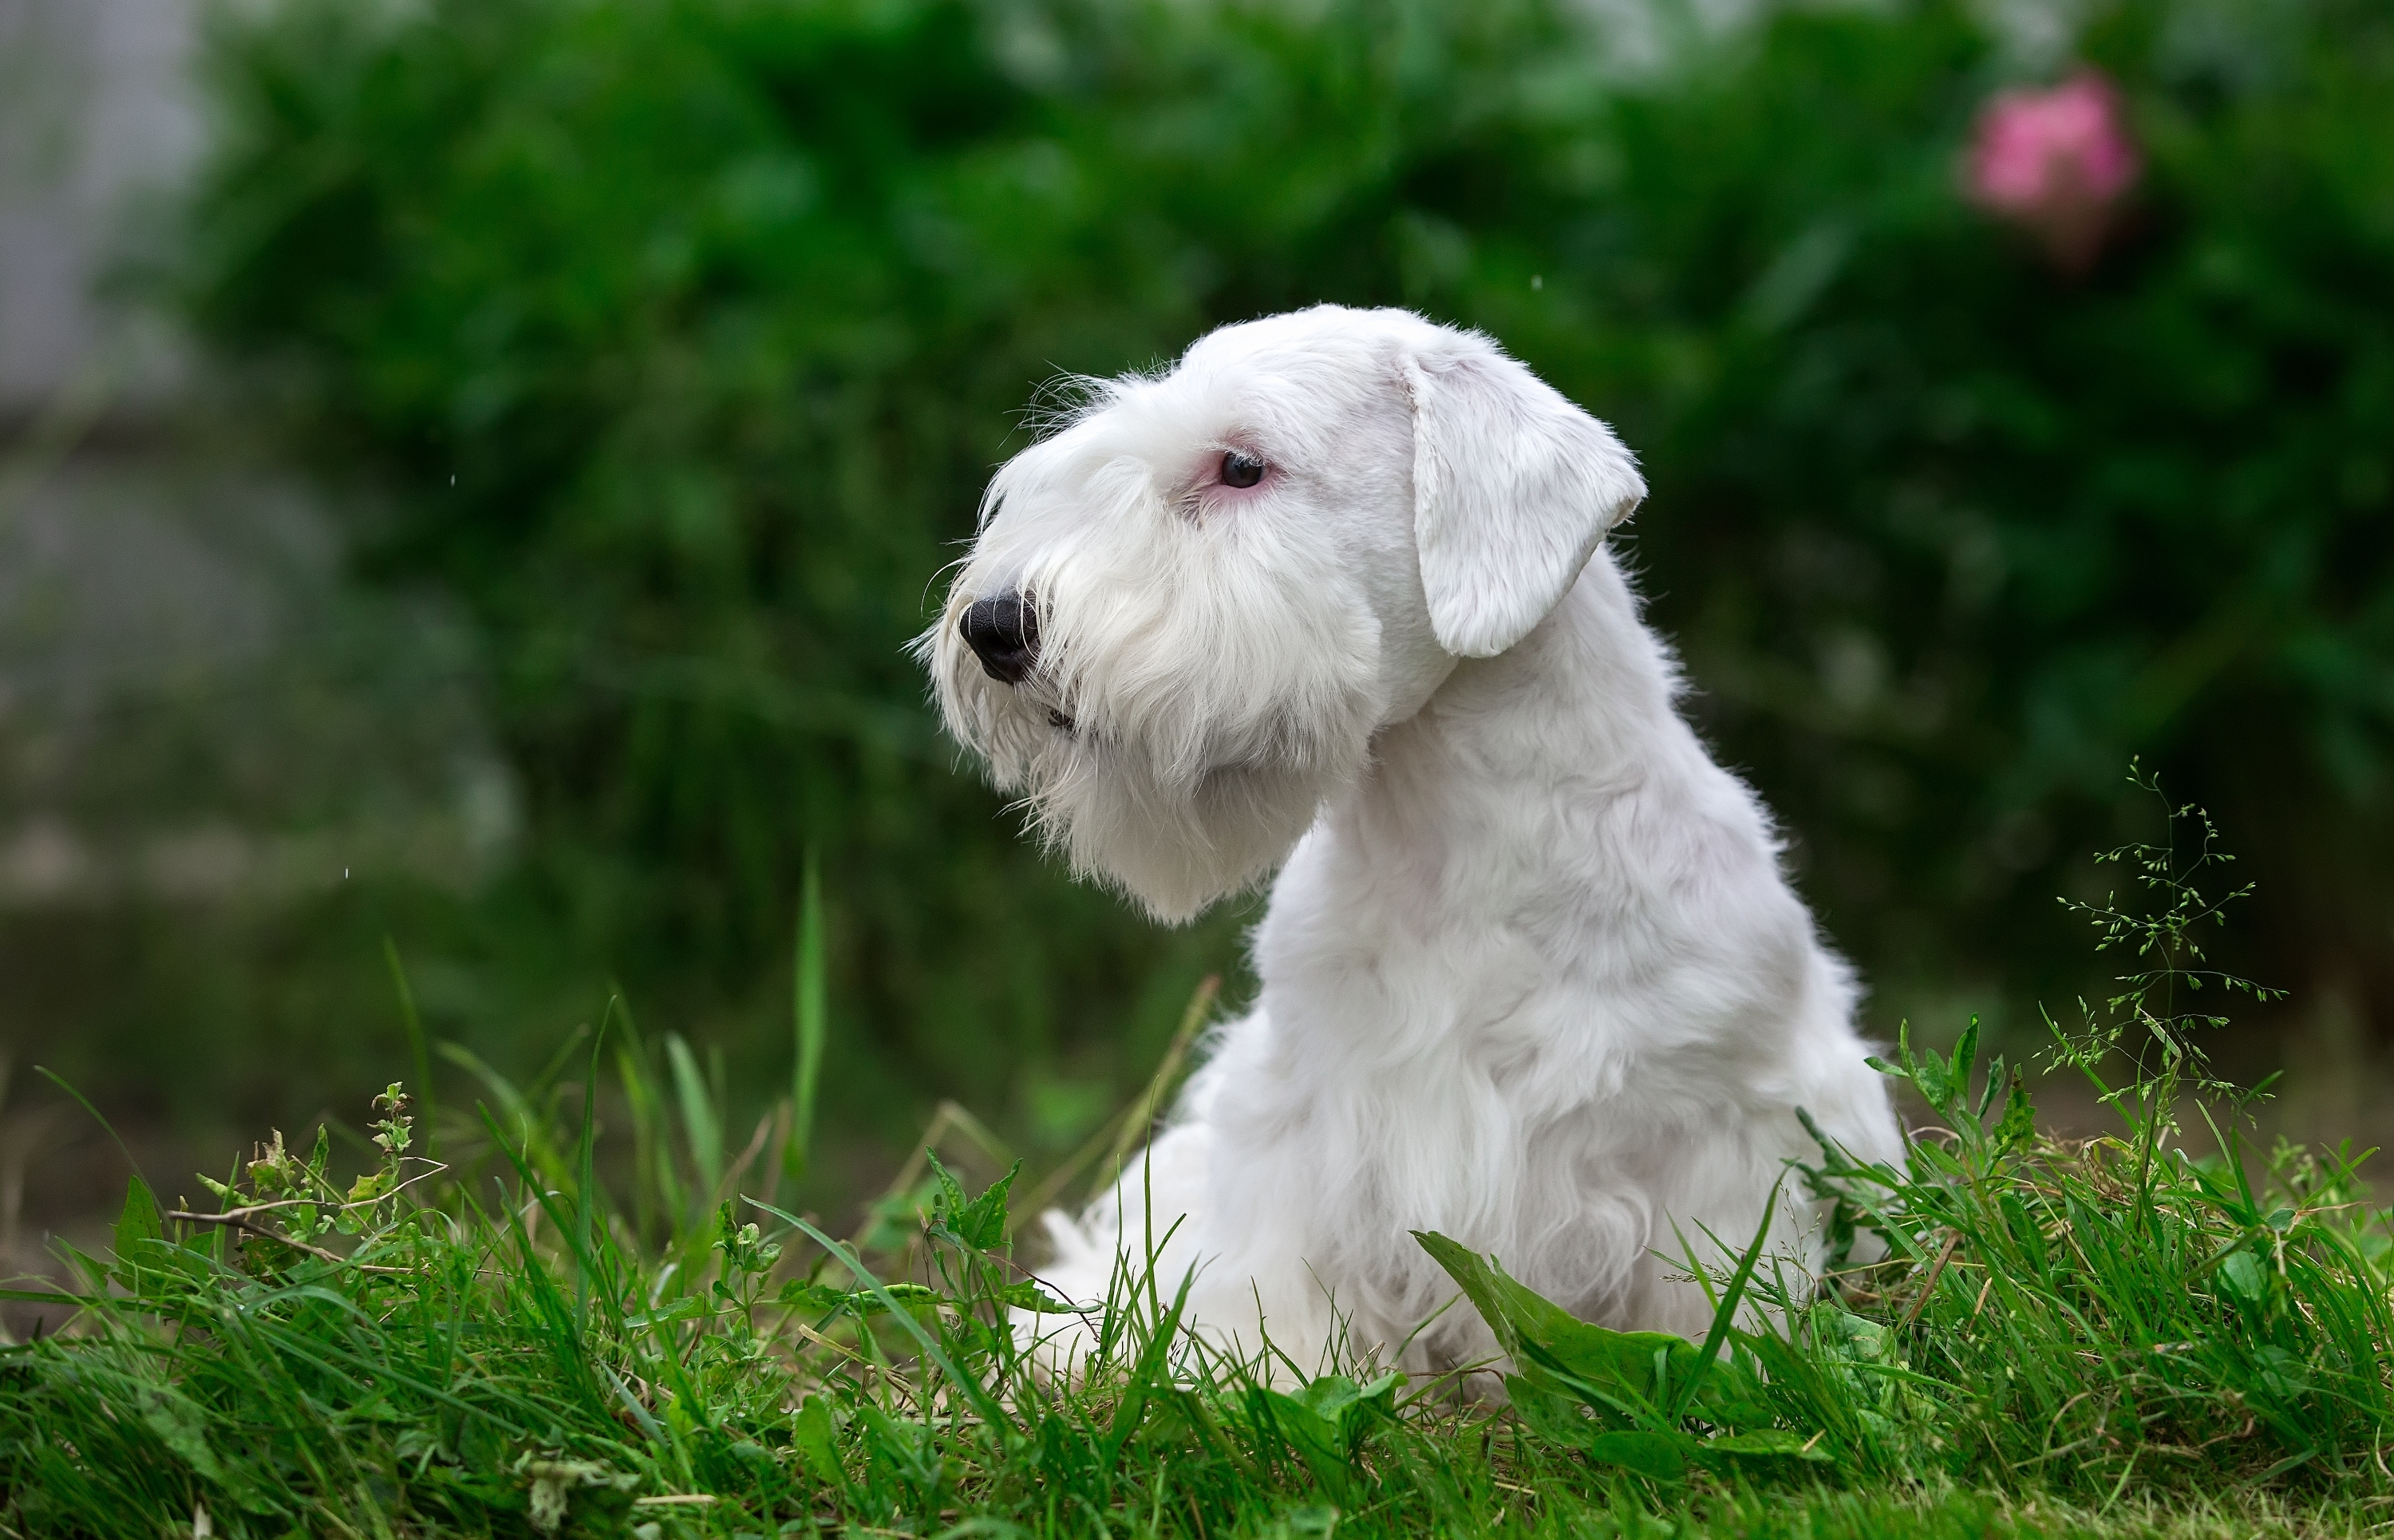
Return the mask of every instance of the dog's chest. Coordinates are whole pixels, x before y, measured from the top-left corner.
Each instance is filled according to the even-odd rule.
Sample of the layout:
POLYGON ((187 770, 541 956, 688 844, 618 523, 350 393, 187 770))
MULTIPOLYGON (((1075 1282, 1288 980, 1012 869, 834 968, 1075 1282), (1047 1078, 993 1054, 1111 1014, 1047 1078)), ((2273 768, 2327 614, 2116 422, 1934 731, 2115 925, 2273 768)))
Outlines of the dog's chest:
POLYGON ((1687 1050, 1695 1015, 1673 998, 1667 971, 1640 955, 1651 941, 1604 922, 1605 896, 1560 880, 1508 894, 1503 903, 1423 898, 1430 888, 1397 865, 1357 865, 1309 840, 1283 875, 1256 941, 1266 1007, 1284 1051, 1305 1060, 1311 1073, 1435 1096, 1467 1090, 1551 1111, 1620 1093, 1634 1063, 1655 1075, 1687 1050))
POLYGON ((1581 880, 1567 862, 1551 862, 1531 882, 1508 873, 1507 902, 1457 902, 1425 875, 1367 851, 1319 828, 1284 871, 1258 938, 1264 1025, 1243 1094, 1220 1112, 1236 1139, 1280 1169, 1308 1171, 1308 1197, 1281 1200, 1315 1210, 1309 1227, 1375 1253, 1359 1270, 1384 1277, 1414 1274, 1410 1230, 1436 1229, 1556 1279, 1586 1279, 1598 1257, 1642 1254, 1671 1161, 1699 1132, 1743 1125, 1769 1070, 1768 1018, 1716 967, 1690 970, 1671 957, 1687 950, 1651 904, 1581 880))

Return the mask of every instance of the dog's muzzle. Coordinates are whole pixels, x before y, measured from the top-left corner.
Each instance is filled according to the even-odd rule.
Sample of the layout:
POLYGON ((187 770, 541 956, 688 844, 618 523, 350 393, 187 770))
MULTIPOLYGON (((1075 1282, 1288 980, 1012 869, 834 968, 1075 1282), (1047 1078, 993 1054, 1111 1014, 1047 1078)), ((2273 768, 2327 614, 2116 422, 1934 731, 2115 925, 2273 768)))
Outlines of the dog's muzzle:
POLYGON ((985 672, 993 679, 1010 685, 1019 684, 1036 665, 1039 638, 1036 612, 1019 592, 1010 592, 976 601, 965 611, 958 626, 961 638, 979 658, 985 672))

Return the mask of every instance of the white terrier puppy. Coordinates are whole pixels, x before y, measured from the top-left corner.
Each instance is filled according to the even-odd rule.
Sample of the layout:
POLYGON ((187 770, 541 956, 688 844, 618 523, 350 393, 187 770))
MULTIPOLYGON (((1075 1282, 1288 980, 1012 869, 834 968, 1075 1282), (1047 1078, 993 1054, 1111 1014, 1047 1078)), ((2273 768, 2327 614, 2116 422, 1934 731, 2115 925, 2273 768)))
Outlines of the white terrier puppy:
MULTIPOLYGON (((1818 1154, 1796 1111, 1862 1159, 1894 1159, 1901 1144, 1886 1094, 1851 1025, 1857 989, 1782 875, 1769 820, 1747 787, 1714 763, 1676 708, 1676 670, 1601 539, 1645 494, 1634 460, 1611 432, 1490 342, 1399 310, 1322 307, 1215 331, 1165 374, 1098 384, 1082 411, 1000 469, 985 497, 979 537, 922 649, 949 729, 985 759, 1079 873, 1111 881, 1164 921, 1182 921, 1282 866, 1253 946, 1262 994, 1253 1013, 1223 1029, 1164 1132, 1080 1220, 1053 1214, 1049 1285, 1078 1302, 1105 1297, 1119 1267, 1155 1267, 1164 1298, 1191 1275, 1187 1321, 1217 1344, 1252 1356, 1269 1343, 1309 1373, 1341 1348, 1431 1370, 1495 1357, 1494 1338, 1467 1308, 1421 1327, 1456 1291, 1409 1232, 1443 1231, 1591 1322, 1699 1335, 1713 1312, 1687 1270, 1752 1240, 1791 1159, 1818 1154)), ((1817 1261, 1821 1217, 1792 1180, 1772 1220, 1776 1252, 1817 1261)), ((1084 1327, 1045 1317, 1051 1362, 1085 1349, 1084 1327)))

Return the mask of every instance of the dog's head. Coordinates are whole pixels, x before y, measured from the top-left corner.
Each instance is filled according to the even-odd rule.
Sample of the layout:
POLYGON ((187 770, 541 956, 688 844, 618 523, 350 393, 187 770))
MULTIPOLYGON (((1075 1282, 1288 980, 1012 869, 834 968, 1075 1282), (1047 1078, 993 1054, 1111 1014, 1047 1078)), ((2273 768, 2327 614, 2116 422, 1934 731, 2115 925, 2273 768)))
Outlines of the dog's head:
POLYGON ((1323 797, 1361 770, 1375 731, 1414 715, 1461 659, 1507 650, 1560 602, 1603 535, 1645 493, 1632 458, 1611 433, 1480 335, 1437 326, 1408 312, 1324 307, 1221 329, 1198 341, 1168 374, 1095 384, 1085 407, 999 470, 984 499, 980 533, 935 625, 919 640, 950 731, 986 758, 1001 786, 1024 792, 1037 825, 1082 874, 1109 877, 1161 918, 1181 920, 1269 872, 1311 823, 1323 797))

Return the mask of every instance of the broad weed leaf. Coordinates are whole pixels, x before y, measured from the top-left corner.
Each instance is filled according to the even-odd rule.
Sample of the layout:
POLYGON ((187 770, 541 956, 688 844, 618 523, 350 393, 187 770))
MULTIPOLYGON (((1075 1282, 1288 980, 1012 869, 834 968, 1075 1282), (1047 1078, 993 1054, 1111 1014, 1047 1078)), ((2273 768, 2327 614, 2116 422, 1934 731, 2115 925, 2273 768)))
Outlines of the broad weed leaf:
POLYGON ((1914 1060, 1906 1045, 1905 1057, 1912 1079, 1930 1104, 1941 1113, 1948 1110, 1954 1097, 1953 1082, 1945 1061, 1933 1053, 1925 1053, 1914 1060))
POLYGON ((2004 1113, 1996 1130, 1999 1147, 2007 1150, 2023 1147, 2032 1139, 2035 1131, 2032 1104, 2025 1086, 2016 1080, 2009 1086, 2004 1113))
POLYGON ((1416 1240, 1466 1293, 1507 1352, 1519 1359, 1524 1341, 1552 1341, 1582 1323, 1568 1312, 1506 1275, 1492 1258, 1483 1257, 1455 1241, 1436 1232, 1413 1231, 1416 1240))
POLYGON ((1966 1097, 1980 1032, 1979 1017, 1973 1015, 1959 1038, 1947 1065, 1947 1092, 1957 1099, 1966 1097))
POLYGON ((1009 1190, 1022 1167, 1019 1160, 1001 1178, 976 1198, 967 1199, 963 1188, 935 1154, 926 1151, 939 1187, 932 1204, 931 1226, 934 1233, 974 1250, 992 1251, 1003 1245, 1006 1234, 1009 1190))
POLYGON ((1385 1374, 1363 1387, 1344 1375, 1322 1375, 1292 1394, 1257 1387, 1249 1395, 1256 1422, 1274 1428, 1326 1488, 1342 1493, 1349 1481, 1352 1456, 1373 1424, 1392 1415, 1394 1391, 1404 1382, 1401 1375, 1385 1374))
POLYGON ((162 1267, 189 1275, 198 1264, 191 1254, 164 1241, 160 1213, 151 1191, 138 1176, 129 1179, 125 1200, 114 1231, 114 1278, 127 1289, 137 1294, 146 1292, 142 1273, 146 1268, 154 1273, 148 1282, 152 1286, 164 1281, 153 1275, 162 1267))
POLYGON ((846 1310, 860 1317, 879 1314, 887 1310, 881 1295, 884 1292, 901 1308, 917 1316, 952 1301, 929 1286, 909 1282, 890 1283, 880 1294, 871 1290, 845 1291, 824 1284, 792 1279, 774 1296, 776 1304, 823 1311, 846 1310))
POLYGON ((1311 1467, 1322 1462, 1343 1462, 1346 1451, 1335 1418, 1322 1415, 1295 1396, 1257 1386, 1249 1394, 1258 1422, 1277 1429, 1311 1467))
POLYGON ((221 1481, 223 1472, 205 1438, 206 1415, 199 1405, 171 1389, 144 1387, 137 1395, 142 1422, 197 1475, 208 1481, 221 1481))
POLYGON ((1372 1421, 1393 1411, 1394 1393, 1404 1382, 1404 1375, 1391 1371, 1361 1387, 1348 1376, 1334 1375, 1317 1377, 1289 1398, 1337 1429, 1343 1444, 1351 1446, 1352 1439, 1372 1421))
POLYGON ((1506 1376, 1505 1383, 1512 1410, 1530 1429, 1546 1441, 1576 1448, 1596 1432, 1617 1429, 1624 1419, 1604 1407, 1596 1408, 1596 1420, 1591 1421, 1580 1398, 1564 1391, 1546 1379, 1516 1375, 1506 1376))
POLYGON ((2223 1286, 2231 1294, 2250 1304, 2258 1305, 2268 1296, 2268 1281, 2261 1264, 2250 1251, 2239 1250, 2228 1256, 2217 1269, 2223 1286))
POLYGON ((802 1402, 792 1420, 792 1441, 809 1471, 823 1483, 843 1489, 847 1486, 846 1472, 836 1450, 836 1431, 830 1397, 817 1393, 802 1402))
MULTIPOLYGON (((707 1314, 708 1307, 704 1299, 696 1296, 687 1296, 646 1313, 628 1317, 623 1322, 625 1331, 637 1331, 707 1314)), ((785 1297, 781 1303, 794 1303, 785 1297)))
POLYGON ((115 1252, 119 1259, 129 1263, 135 1259, 137 1249, 141 1242, 161 1240, 163 1233, 160 1214, 152 1195, 143 1179, 137 1176, 129 1179, 125 1199, 114 1232, 115 1252))
POLYGON ((958 1214, 954 1223, 956 1232, 966 1244, 984 1251, 995 1249, 1004 1244, 1008 1215, 1007 1204, 1010 1189, 1022 1166, 1019 1159, 1006 1173, 958 1214))
POLYGON ((1694 1371, 1698 1356, 1695 1346, 1675 1334, 1619 1332, 1571 1319, 1565 1327, 1554 1330, 1549 1340, 1525 1342, 1526 1354, 1540 1365, 1613 1401, 1626 1401, 1642 1410, 1659 1404, 1666 1386, 1676 1386, 1694 1371))
POLYGON ((1703 1445, 1677 1419, 1731 1431, 1725 1454, 1789 1454, 1806 1446, 1807 1435, 1770 1427, 1777 1418, 1748 1353, 1729 1343, 1706 1366, 1703 1349, 1677 1334, 1615 1331, 1579 1320, 1506 1275, 1498 1263, 1435 1232, 1414 1232, 1421 1244, 1464 1289, 1514 1359, 1516 1373, 1506 1379, 1517 1413, 1531 1429, 1551 1441, 1585 1448, 1591 1456, 1667 1483, 1683 1480, 1685 1465, 1703 1445))
POLYGON ((926 1149, 925 1153, 937 1185, 932 1205, 932 1221, 934 1225, 952 1227, 956 1218, 967 1206, 968 1201, 961 1185, 940 1159, 936 1152, 926 1149))
POLYGON ((1592 1460, 1614 1465, 1664 1484, 1676 1484, 1685 1480, 1688 1453, 1694 1447, 1694 1441, 1684 1435, 1645 1431, 1617 1431, 1599 1434, 1582 1446, 1592 1460))
POLYGON ((1741 1429, 1767 1429, 1778 1415, 1765 1397, 1760 1377, 1738 1353, 1728 1350, 1715 1360, 1696 1395, 1692 1411, 1704 1421, 1717 1427, 1741 1429))
POLYGON ((1748 1457, 1792 1457, 1824 1463, 1832 1462, 1833 1456, 1820 1446, 1822 1441, 1817 1436, 1810 1438, 1787 1429, 1766 1428, 1723 1435, 1708 1441, 1703 1447, 1708 1452, 1748 1457))
POLYGON ((1033 1282, 1021 1282, 995 1287, 990 1291, 993 1298, 1002 1305, 1048 1315, 1069 1315, 1085 1313, 1070 1303, 1055 1298, 1033 1282))
POLYGON ((1592 1392, 1609 1404, 1644 1410, 1654 1406, 1665 1380, 1675 1385, 1693 1370, 1698 1355, 1693 1345, 1675 1334, 1617 1332, 1582 1321, 1510 1277, 1493 1258, 1482 1257, 1442 1234, 1416 1231, 1416 1239, 1466 1292, 1524 1375, 1550 1389, 1564 1386, 1592 1392))

